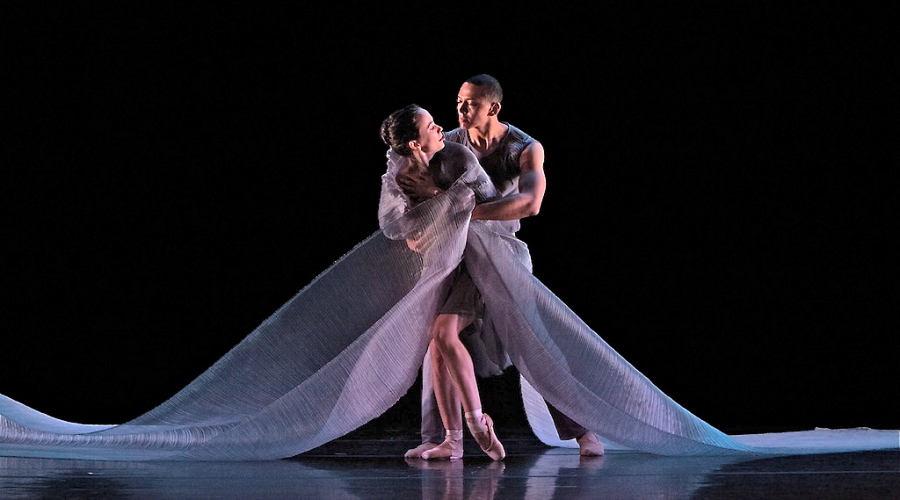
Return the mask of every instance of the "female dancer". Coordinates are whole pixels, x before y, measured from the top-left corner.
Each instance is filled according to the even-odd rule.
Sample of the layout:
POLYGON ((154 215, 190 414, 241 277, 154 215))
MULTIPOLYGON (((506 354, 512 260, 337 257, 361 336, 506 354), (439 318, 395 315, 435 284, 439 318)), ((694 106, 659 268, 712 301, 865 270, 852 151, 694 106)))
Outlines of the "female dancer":
MULTIPOLYGON (((450 278, 452 283, 449 295, 440 310, 431 330, 430 350, 433 366, 435 393, 446 434, 444 442, 432 449, 422 453, 422 458, 461 458, 463 453, 461 416, 459 410, 460 398, 468 428, 483 451, 496 461, 504 458, 506 452, 494 433, 492 418, 483 412, 472 358, 457 333, 476 320, 473 305, 478 302, 477 291, 467 273, 458 268, 450 278)), ((381 129, 382 140, 403 160, 397 176, 406 176, 416 172, 423 177, 432 195, 441 193, 440 183, 445 186, 452 180, 447 176, 458 175, 478 161, 469 150, 454 143, 444 143, 443 132, 427 111, 413 104, 394 112, 383 123, 381 129)), ((481 194, 496 197, 496 190, 487 188, 481 194)), ((478 202, 489 199, 483 196, 478 202)))

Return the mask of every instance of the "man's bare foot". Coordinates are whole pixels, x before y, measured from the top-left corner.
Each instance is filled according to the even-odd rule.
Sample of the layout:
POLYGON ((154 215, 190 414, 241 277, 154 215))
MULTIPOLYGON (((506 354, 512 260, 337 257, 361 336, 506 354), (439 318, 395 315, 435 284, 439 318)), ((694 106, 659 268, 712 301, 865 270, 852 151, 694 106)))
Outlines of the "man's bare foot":
POLYGON ((414 448, 409 450, 404 454, 404 458, 422 458, 422 453, 438 446, 440 444, 429 442, 425 442, 414 448))
POLYGON ((579 446, 579 452, 581 456, 589 457, 592 456, 601 456, 605 454, 604 447, 596 435, 589 431, 588 432, 576 439, 579 446))

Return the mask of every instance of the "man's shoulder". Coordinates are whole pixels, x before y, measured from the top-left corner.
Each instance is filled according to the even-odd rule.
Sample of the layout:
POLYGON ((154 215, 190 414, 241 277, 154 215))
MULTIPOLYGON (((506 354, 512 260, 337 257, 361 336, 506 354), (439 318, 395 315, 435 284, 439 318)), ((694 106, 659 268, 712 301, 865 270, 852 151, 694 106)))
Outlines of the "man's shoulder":
POLYGON ((516 139, 520 141, 528 142, 537 141, 534 137, 528 134, 521 129, 507 122, 503 122, 509 127, 508 133, 510 137, 516 139))
POLYGON ((444 138, 448 143, 452 143, 463 144, 466 138, 466 133, 465 129, 458 127, 448 132, 444 132, 444 138))
POLYGON ((471 156, 474 157, 474 154, 465 146, 459 143, 446 140, 446 135, 445 137, 444 147, 441 151, 441 153, 444 157, 451 158, 467 157, 471 156))

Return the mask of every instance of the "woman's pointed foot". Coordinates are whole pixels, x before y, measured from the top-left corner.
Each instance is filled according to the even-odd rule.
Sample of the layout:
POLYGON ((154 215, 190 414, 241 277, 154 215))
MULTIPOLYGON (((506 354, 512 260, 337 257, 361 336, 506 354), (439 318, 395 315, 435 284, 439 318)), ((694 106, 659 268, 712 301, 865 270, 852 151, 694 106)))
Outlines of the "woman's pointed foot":
POLYGON ((502 460, 506 456, 504 447, 500 442, 495 433, 492 419, 486 414, 482 414, 482 421, 487 430, 483 432, 472 432, 474 438, 481 448, 488 456, 494 460, 502 460))

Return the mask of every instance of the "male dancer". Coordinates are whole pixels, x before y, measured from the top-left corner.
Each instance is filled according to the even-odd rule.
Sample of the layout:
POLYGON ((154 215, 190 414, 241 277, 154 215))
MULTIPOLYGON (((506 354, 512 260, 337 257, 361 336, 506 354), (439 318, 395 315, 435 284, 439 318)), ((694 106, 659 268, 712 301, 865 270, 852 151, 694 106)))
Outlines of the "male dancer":
MULTIPOLYGON (((462 84, 457 99, 459 127, 445 134, 445 140, 460 143, 473 152, 502 195, 500 199, 474 206, 472 220, 516 220, 535 215, 539 212, 546 187, 546 182, 543 170, 544 152, 541 144, 517 128, 498 119, 502 98, 502 90, 498 81, 489 75, 476 75, 462 84)), ((456 449, 451 451, 444 440, 443 429, 433 390, 433 378, 444 376, 440 370, 432 372, 430 360, 426 359, 423 370, 422 431, 423 443, 405 454, 407 458, 441 458, 461 456, 461 441, 455 445, 456 449)), ((441 335, 455 339, 471 321, 475 310, 467 311, 465 305, 477 291, 468 276, 458 279, 448 300, 453 305, 446 305, 441 316, 459 320, 437 322, 433 331, 437 340, 441 335), (466 287, 471 287, 470 293, 456 293, 466 287)), ((604 454, 602 444, 594 434, 569 418, 548 403, 548 407, 561 440, 576 439, 582 456, 596 456, 604 454)), ((411 176, 397 179, 410 196, 421 198, 436 196, 440 192, 429 178, 422 176, 411 176)), ((459 395, 450 390, 444 407, 459 409, 459 395)), ((466 414, 467 422, 477 417, 466 414)))

